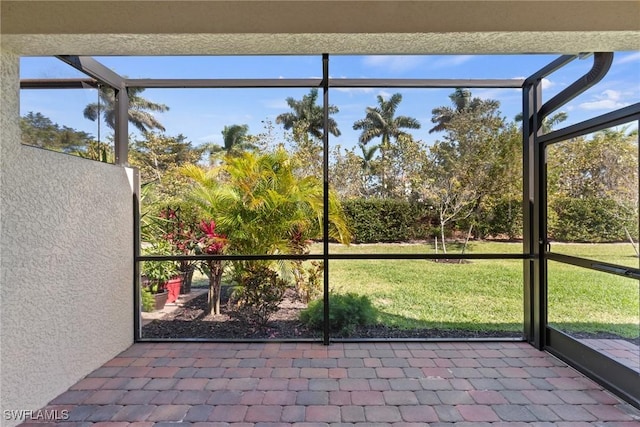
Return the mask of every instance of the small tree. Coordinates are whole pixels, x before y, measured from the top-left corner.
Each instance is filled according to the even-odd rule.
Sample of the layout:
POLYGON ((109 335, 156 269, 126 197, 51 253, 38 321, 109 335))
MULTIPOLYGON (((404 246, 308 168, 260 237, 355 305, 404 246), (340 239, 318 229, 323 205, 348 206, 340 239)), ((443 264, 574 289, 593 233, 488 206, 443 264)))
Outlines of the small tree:
MULTIPOLYGON (((201 262, 201 266, 209 280, 208 300, 208 310, 209 314, 220 314, 221 284, 221 280, 224 268, 224 264, 222 260, 218 259, 208 259, 201 262)), ((209 255, 220 255, 224 252, 228 242, 225 236, 217 233, 215 221, 202 221, 200 224, 200 233, 196 236, 197 246, 197 253, 209 255)))

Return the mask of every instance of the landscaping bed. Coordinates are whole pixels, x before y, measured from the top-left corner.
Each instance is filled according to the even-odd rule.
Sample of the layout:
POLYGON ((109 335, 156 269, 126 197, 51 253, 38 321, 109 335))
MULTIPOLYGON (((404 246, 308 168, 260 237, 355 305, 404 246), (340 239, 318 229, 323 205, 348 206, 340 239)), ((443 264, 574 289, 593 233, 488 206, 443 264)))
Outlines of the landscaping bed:
MULTIPOLYGON (((197 297, 160 319, 154 320, 142 328, 142 337, 146 339, 160 338, 165 339, 173 338, 180 339, 198 338, 205 339, 298 339, 312 338, 321 339, 322 331, 310 329, 299 320, 299 313, 307 306, 296 298, 293 290, 288 290, 278 310, 271 318, 266 328, 262 329, 249 327, 231 316, 226 300, 222 305, 220 315, 205 315, 207 294, 197 297)), ((419 338, 486 338, 519 337, 514 332, 504 331, 481 331, 426 329, 402 329, 379 324, 359 327, 349 337, 375 339, 398 338, 414 339, 419 338)), ((340 334, 333 333, 332 337, 339 338, 340 334)))

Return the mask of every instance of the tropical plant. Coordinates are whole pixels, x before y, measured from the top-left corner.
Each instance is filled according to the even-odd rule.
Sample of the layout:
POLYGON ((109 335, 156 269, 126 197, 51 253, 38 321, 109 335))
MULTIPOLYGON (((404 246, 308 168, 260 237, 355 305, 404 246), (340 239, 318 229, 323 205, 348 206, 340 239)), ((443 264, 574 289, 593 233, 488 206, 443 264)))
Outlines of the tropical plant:
MULTIPOLYGON (((276 118, 276 124, 282 124, 285 130, 295 129, 296 125, 303 132, 307 133, 317 138, 322 138, 324 129, 324 111, 322 106, 317 105, 318 93, 318 89, 313 87, 308 94, 303 96, 302 100, 297 100, 291 97, 286 98, 286 102, 292 111, 278 115, 276 118)), ((341 133, 334 119, 330 117, 327 123, 328 131, 335 136, 340 136, 341 133)), ((338 107, 331 105, 328 108, 330 115, 340 112, 338 107)))
MULTIPOLYGON (((207 170, 195 165, 187 165, 181 169, 184 175, 192 179, 195 185, 190 197, 210 218, 216 218, 217 226, 229 239, 229 252, 240 254, 256 254, 299 253, 297 239, 308 241, 322 236, 323 213, 323 185, 319 178, 312 176, 300 178, 295 172, 297 165, 284 149, 280 148, 273 152, 262 154, 245 152, 237 156, 227 156, 221 166, 207 170)), ((350 234, 338 199, 334 192, 329 191, 329 208, 330 238, 346 243, 350 242, 350 234)))
POLYGON ((448 125, 455 116, 462 113, 480 114, 480 112, 498 108, 500 103, 496 100, 483 100, 477 97, 473 98, 470 90, 461 88, 457 88, 449 97, 453 105, 453 108, 448 106, 437 107, 432 110, 432 117, 431 121, 436 124, 428 133, 438 132, 446 130, 448 125))
MULTIPOLYGON (((241 125, 233 124, 235 125, 225 126, 222 131, 223 141, 223 145, 211 144, 207 145, 212 157, 213 157, 221 153, 225 155, 237 153, 246 150, 253 150, 258 148, 257 145, 252 143, 248 134, 249 126, 245 124, 241 125)), ((213 159, 210 160, 213 164, 213 159)))
MULTIPOLYGON (((555 127, 558 124, 568 119, 568 114, 565 112, 559 112, 553 115, 545 117, 542 122, 541 127, 541 132, 544 134, 551 132, 555 127)), ((518 113, 515 117, 515 122, 521 122, 523 119, 523 113, 518 113)))
POLYGON ((401 93, 395 93, 386 101, 382 95, 377 95, 378 107, 366 107, 366 117, 355 122, 353 126, 353 130, 363 130, 358 140, 363 146, 379 136, 381 140, 379 147, 381 155, 382 167, 382 182, 383 192, 387 192, 386 156, 391 147, 392 139, 396 139, 403 135, 408 135, 401 129, 419 129, 421 125, 417 119, 407 116, 395 116, 396 111, 402 99, 401 93))
MULTIPOLYGON (((209 217, 216 218, 216 226, 228 238, 228 253, 245 255, 264 254, 300 254, 307 250, 311 239, 322 237, 323 223, 323 186, 321 181, 315 176, 300 178, 295 172, 297 165, 284 149, 280 148, 273 152, 262 154, 244 152, 237 156, 226 156, 221 166, 208 170, 191 164, 182 168, 183 173, 195 183, 190 197, 209 217)), ((350 234, 337 196, 332 190, 329 194, 329 209, 330 237, 344 243, 350 242, 350 234)), ((234 278, 241 284, 247 270, 253 267, 249 264, 238 262, 233 264, 234 278)), ((281 278, 289 275, 296 264, 280 262, 281 278)))
MULTIPOLYGON (((139 95, 146 89, 139 87, 127 87, 129 102, 128 119, 131 124, 141 132, 146 132, 155 129, 165 131, 164 126, 154 117, 153 112, 166 112, 170 108, 166 105, 152 102, 139 95)), ((112 88, 104 86, 100 86, 98 94, 98 102, 88 104, 85 108, 83 112, 84 117, 92 121, 98 120, 102 116, 106 125, 111 129, 115 129, 115 122, 116 102, 115 93, 112 88)))

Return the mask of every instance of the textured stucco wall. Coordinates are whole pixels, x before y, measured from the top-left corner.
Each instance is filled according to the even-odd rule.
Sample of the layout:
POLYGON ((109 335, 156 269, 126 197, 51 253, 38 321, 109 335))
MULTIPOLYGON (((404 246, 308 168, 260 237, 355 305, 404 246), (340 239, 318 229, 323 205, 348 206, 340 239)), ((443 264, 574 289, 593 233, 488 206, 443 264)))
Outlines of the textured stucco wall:
POLYGON ((0 54, 1 67, 0 96, 0 335, 0 425, 15 425, 16 421, 6 421, 2 415, 4 410, 39 409, 82 377, 130 345, 133 339, 133 304, 132 195, 126 168, 119 167, 20 145, 18 121, 18 57, 3 50, 0 54))

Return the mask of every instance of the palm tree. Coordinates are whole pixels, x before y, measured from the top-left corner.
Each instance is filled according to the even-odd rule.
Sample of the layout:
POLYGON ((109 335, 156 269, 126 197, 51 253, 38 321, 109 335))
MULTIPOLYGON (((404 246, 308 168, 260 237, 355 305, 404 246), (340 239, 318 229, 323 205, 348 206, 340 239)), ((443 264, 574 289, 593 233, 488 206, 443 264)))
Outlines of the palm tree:
MULTIPOLYGON (((129 105, 128 118, 129 122, 141 132, 146 132, 155 129, 165 131, 164 126, 155 118, 151 112, 165 112, 169 110, 169 106, 152 102, 138 95, 146 89, 138 87, 127 88, 129 100, 129 105)), ((115 93, 112 88, 100 85, 99 92, 98 102, 88 104, 85 108, 83 112, 84 117, 92 121, 99 120, 101 113, 107 126, 112 129, 115 129, 115 116, 116 106, 115 93)))
POLYGON ((401 129, 419 129, 421 125, 417 119, 406 116, 400 116, 394 117, 397 109, 402 99, 401 93, 395 93, 387 101, 380 95, 377 96, 379 106, 375 107, 366 107, 366 114, 365 118, 355 122, 353 126, 353 130, 362 130, 359 140, 360 144, 365 145, 375 138, 380 137, 381 139, 380 149, 382 160, 383 170, 382 181, 383 189, 386 189, 385 182, 385 156, 391 145, 391 138, 396 139, 403 135, 408 135, 401 129))
MULTIPOLYGON (((543 134, 549 133, 554 129, 556 125, 568 119, 568 114, 562 111, 550 116, 548 116, 543 119, 541 126, 541 130, 543 134)), ((518 113, 515 117, 515 122, 521 122, 523 119, 523 113, 518 113)))
POLYGON ((362 153, 362 159, 361 163, 363 175, 363 181, 365 190, 370 187, 370 181, 371 175, 373 171, 373 159, 377 150, 379 149, 379 145, 374 145, 367 148, 364 143, 359 143, 362 153))
POLYGON ((233 124, 235 125, 225 126, 222 131, 223 141, 223 145, 209 144, 208 148, 212 155, 219 153, 224 153, 225 155, 237 153, 244 150, 252 150, 258 148, 248 140, 248 134, 249 126, 246 124, 241 125, 233 124))
POLYGON ((431 121, 437 125, 429 130, 429 133, 444 131, 454 116, 463 112, 474 112, 481 111, 481 107, 487 107, 488 111, 499 107, 499 102, 496 100, 483 100, 480 98, 472 98, 471 90, 460 88, 456 88, 455 92, 449 95, 454 108, 445 106, 432 109, 432 117, 431 121))
MULTIPOLYGON (((323 106, 317 105, 318 93, 318 89, 313 87, 308 94, 303 96, 302 100, 297 100, 291 97, 286 98, 286 102, 292 111, 278 115, 276 118, 276 124, 283 124, 284 129, 288 130, 291 129, 298 130, 312 135, 317 138, 322 138, 324 129, 324 115, 323 106)), ((329 118, 327 123, 328 131, 335 136, 341 135, 336 122, 333 118, 329 118)), ((328 108, 330 114, 334 114, 340 111, 336 106, 330 105, 328 108)))

